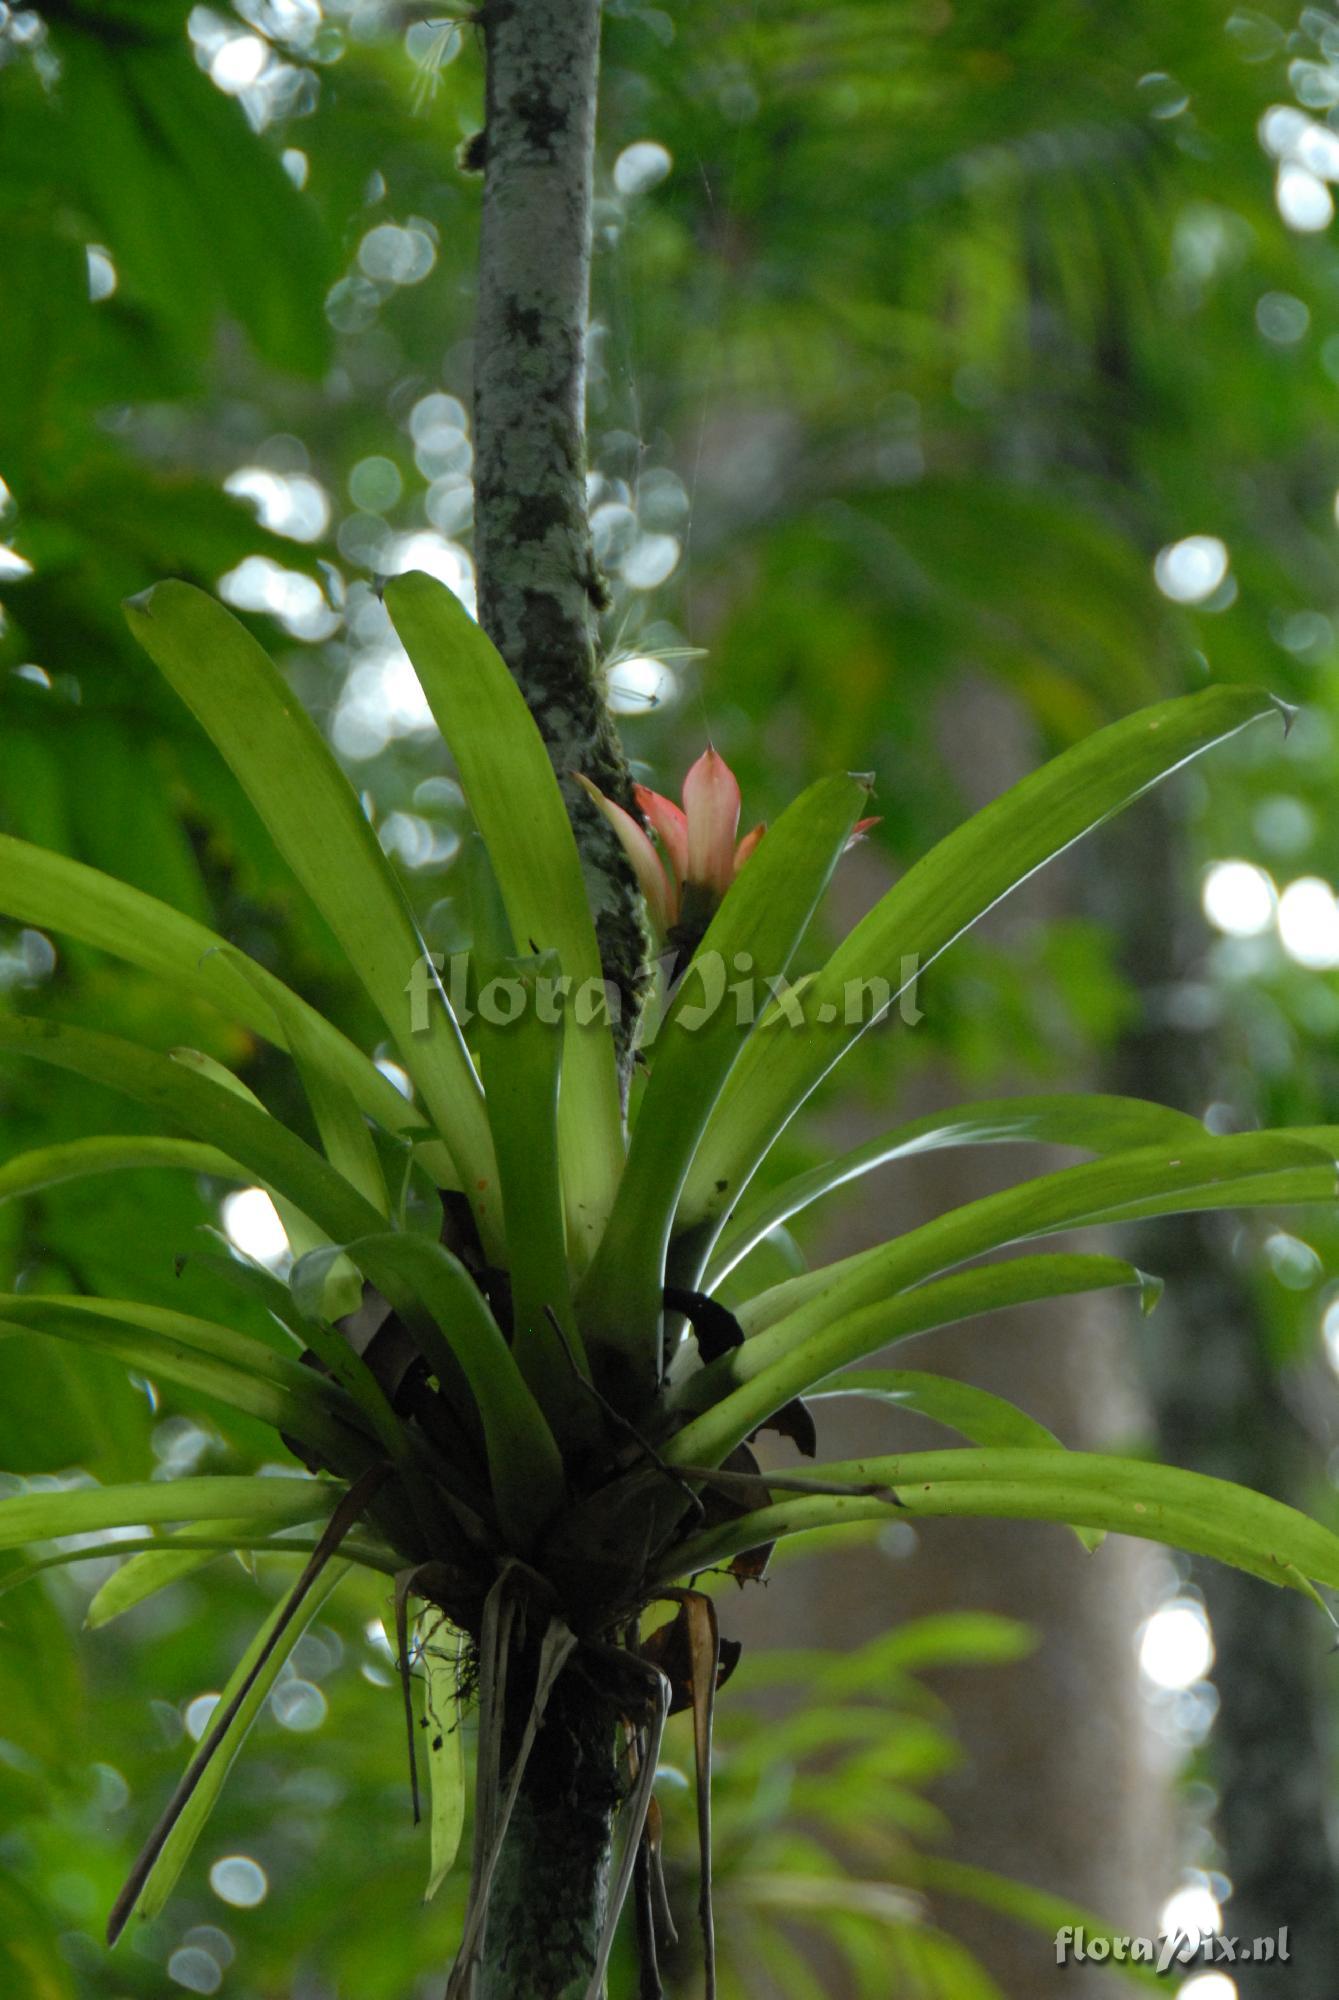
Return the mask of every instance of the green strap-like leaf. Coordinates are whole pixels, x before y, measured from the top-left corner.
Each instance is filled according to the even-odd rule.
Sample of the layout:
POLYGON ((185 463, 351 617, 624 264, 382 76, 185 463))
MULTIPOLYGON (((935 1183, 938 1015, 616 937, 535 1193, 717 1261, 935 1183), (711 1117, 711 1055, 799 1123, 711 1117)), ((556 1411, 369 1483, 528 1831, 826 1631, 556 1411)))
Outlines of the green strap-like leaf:
POLYGON ((327 1158, 339 1173, 382 1215, 389 1215, 389 1204, 384 1177, 372 1136, 353 1095, 343 1080, 329 1073, 322 1061, 320 1042, 295 999, 282 988, 278 993, 254 979, 251 961, 230 952, 239 972, 271 1006, 282 1042, 288 1049, 301 1078, 327 1158))
POLYGON ((16 1549, 34 1541, 128 1526, 207 1521, 238 1520, 276 1527, 321 1519, 332 1511, 345 1489, 341 1484, 295 1476, 291 1478, 216 1476, 20 1494, 0 1499, 0 1549, 16 1549))
MULTIPOLYGON (((918 1414, 953 1430, 975 1446, 1065 1450, 1062 1441, 1044 1425, 1010 1402, 974 1385, 931 1373, 905 1370, 851 1369, 826 1378, 805 1393, 808 1403, 841 1397, 867 1398, 918 1414)), ((1090 1550, 1100 1544, 1100 1531, 1081 1528, 1075 1530, 1082 1544, 1090 1550)))
POLYGON ((0 1201, 30 1195, 60 1184, 111 1171, 166 1167, 235 1182, 249 1178, 245 1170, 217 1148, 199 1142, 152 1135, 129 1134, 92 1137, 39 1148, 14 1156, 0 1165, 0 1201))
POLYGON ((332 1409, 352 1415, 350 1400, 339 1386, 301 1365, 296 1356, 236 1329, 171 1308, 130 1300, 109 1299, 81 1294, 64 1295, 28 1292, 0 1295, 0 1313, 9 1319, 24 1318, 37 1330, 71 1320, 90 1323, 94 1330, 101 1326, 135 1329, 174 1342, 258 1380, 263 1380, 296 1397, 317 1401, 332 1409))
POLYGON ((351 1567, 345 1559, 331 1562, 305 1595, 297 1614, 290 1614, 287 1595, 278 1602, 243 1655, 220 1696, 219 1711, 225 1713, 242 1689, 246 1690, 232 1720, 216 1744, 207 1736, 189 1762, 184 1783, 194 1777, 194 1785, 132 1903, 114 1913, 115 1935, 132 1916, 148 1923, 162 1911, 219 1797, 231 1767, 297 1643, 351 1567))
POLYGON ((757 1337, 752 1366, 802 1343, 809 1334, 862 1306, 876 1303, 972 1257, 1062 1230, 1191 1211, 1334 1200, 1338 1178, 1333 1149, 1284 1131, 1204 1137, 1183 1144, 1141 1147, 1030 1180, 1017 1187, 968 1203, 894 1240, 784 1282, 751 1302, 739 1315, 746 1332, 757 1337))
POLYGON ((129 1096, 216 1147, 289 1200, 335 1242, 383 1227, 383 1218, 317 1152, 270 1115, 190 1064, 170 1059, 121 1038, 44 1018, 0 1017, 0 1050, 33 1056, 129 1096))
POLYGON ((850 1002, 864 980, 883 978, 893 998, 959 934, 1044 863, 1191 758, 1278 707, 1257 689, 1217 687, 1146 709, 1096 733, 1022 781, 951 834, 913 867, 847 937, 807 993, 810 1029, 763 1032, 756 1036, 732 1075, 693 1162, 679 1207, 678 1228, 716 1230, 791 1116, 868 1024, 863 1004, 852 1022, 850 1002))
POLYGON ((40 1294, 0 1295, 0 1336, 43 1334, 98 1349, 136 1369, 172 1382, 301 1440, 342 1471, 359 1469, 374 1453, 358 1406, 335 1384, 243 1336, 167 1311, 120 1302, 54 1299, 40 1294), (264 1357, 277 1366, 263 1368, 222 1358, 229 1342, 264 1357), (288 1378, 278 1372, 279 1367, 293 1372, 288 1378))
POLYGON ((300 1631, 347 1567, 333 1560, 391 1472, 385 1462, 369 1466, 340 1498, 297 1579, 276 1608, 224 1692, 199 1747, 136 1860, 110 1912, 107 1927, 108 1943, 114 1945, 131 1913, 150 1916, 160 1909, 216 1798, 228 1768, 294 1640, 293 1632, 300 1631))
POLYGON ((201 1547, 199 1535, 184 1529, 157 1540, 157 1545, 129 1556, 97 1590, 85 1613, 85 1628, 94 1629, 113 1621, 151 1596, 217 1560, 228 1549, 247 1548, 252 1525, 240 1520, 216 1522, 210 1547, 201 1547))
MULTIPOLYGON (((761 1423, 794 1398, 832 1380, 836 1370, 848 1367, 894 1341, 989 1312, 1097 1290, 1148 1286, 1148 1281, 1129 1263, 1106 1255, 1052 1255, 1020 1258, 951 1275, 842 1316, 793 1345, 763 1337, 746 1342, 683 1384, 681 1404, 703 1411, 665 1445, 662 1456, 671 1464, 717 1464, 761 1423)), ((861 1372, 837 1379, 854 1387, 866 1378, 861 1372)))
POLYGON ((277 1039, 276 1001, 280 998, 300 1019, 325 1071, 344 1082, 364 1110, 390 1131, 398 1131, 420 1123, 420 1115, 362 1051, 263 967, 250 960, 209 929, 158 900, 91 867, 6 835, 0 835, 0 912, 14 920, 75 938, 206 1000, 266 1039, 277 1039), (243 963, 251 976, 241 977, 243 963))
POLYGON ((899 1126, 760 1195, 746 1197, 727 1224, 710 1264, 705 1290, 712 1291, 763 1237, 830 1191, 895 1160, 956 1146, 1011 1143, 1075 1146, 1098 1156, 1160 1142, 1203 1138, 1204 1124, 1190 1115, 1151 1102, 1110 1095, 1068 1094, 979 1101, 931 1114, 899 1126))
MULTIPOLYGON (((170 1053, 172 1062, 189 1070, 262 1112, 267 1110, 261 1099, 236 1073, 207 1053, 188 1047, 176 1047, 170 1053)), ((295 1256, 302 1256, 308 1251, 329 1242, 326 1233, 286 1196, 280 1188, 267 1185, 264 1190, 271 1197, 295 1256)))
POLYGON ((566 1038, 560 1023, 545 1020, 538 1004, 543 982, 559 976, 557 955, 551 952, 536 958, 520 957, 480 965, 481 987, 500 974, 525 998, 521 1013, 509 1026, 480 1019, 474 1028, 502 1189, 512 1301, 511 1347, 525 1379, 553 1423, 590 1414, 593 1404, 576 1371, 588 1372, 583 1341, 573 1312, 567 1259, 559 1152, 560 1067, 566 1038), (556 1316, 568 1346, 566 1355, 548 1314, 556 1316))
MULTIPOLYGON (((320 1536, 313 1530, 286 1530, 279 1536, 232 1524, 219 1524, 219 1532, 185 1531, 170 1538, 118 1534, 98 1543, 81 1537, 78 1545, 0 1572, 0 1596, 49 1570, 95 1559, 127 1559, 109 1581, 114 1584, 123 1573, 133 1571, 142 1557, 151 1567, 142 1578, 136 1576, 133 1601, 138 1602, 186 1574, 230 1554, 259 1553, 305 1557, 317 1547, 320 1536), (171 1575, 158 1573, 156 1564, 173 1564, 171 1575)), ((393 1576, 400 1565, 394 1551, 385 1544, 350 1537, 341 1544, 341 1551, 352 1563, 382 1575, 393 1576)), ((86 1613, 85 1625, 91 1628, 133 1607, 112 1594, 107 1603, 115 1606, 97 1619, 86 1613)))
POLYGON ((341 1466, 350 1449, 358 1451, 358 1439, 334 1426, 318 1409, 296 1403, 281 1390, 165 1340, 93 1323, 45 1316, 42 1323, 12 1315, 0 1321, 0 1337, 8 1339, 41 1334, 91 1346, 141 1372, 150 1372, 213 1402, 299 1438, 331 1464, 341 1466))
POLYGON ((195 714, 246 790, 289 866, 326 919, 386 1024, 408 1070, 474 1201, 486 1244, 495 1249, 501 1233, 492 1152, 478 1081, 446 996, 438 994, 423 1033, 413 1032, 409 988, 424 951, 400 888, 354 793, 319 733, 264 651, 243 626, 210 596, 182 582, 168 581, 128 602, 126 612, 132 630, 162 673, 195 714))
MULTIPOLYGON (((592 997, 600 991, 602 968, 582 870, 568 811, 542 737, 512 675, 480 627, 443 583, 422 573, 409 573, 387 581, 385 600, 459 771, 463 789, 491 860, 519 953, 555 951, 575 994, 584 986, 592 997)), ((611 1208, 623 1157, 621 1113, 611 1032, 598 1007, 585 1025, 571 1004, 565 1014, 559 1134, 571 1253, 578 1270, 588 1262, 611 1208)))
POLYGON ((1272 1583, 1309 1593, 1311 1583, 1339 1590, 1339 1536, 1286 1505, 1224 1480, 1147 1462, 1069 1451, 966 1449, 841 1462, 812 1468, 813 1477, 881 1485, 897 1497, 812 1495, 789 1499, 693 1535, 677 1549, 662 1571, 666 1579, 711 1567, 744 1550, 790 1534, 862 1520, 948 1516, 1046 1520, 1129 1534, 1221 1560, 1272 1583))
POLYGON ((805 1393, 808 1401, 853 1397, 868 1398, 917 1413, 960 1433, 968 1442, 986 1447, 995 1446, 1065 1449, 1061 1442, 1047 1427, 1005 1399, 967 1383, 926 1372, 906 1370, 858 1369, 827 1376, 805 1393))
MULTIPOLYGON (((762 982, 784 977, 869 793, 867 781, 841 775, 820 780, 792 803, 762 841, 727 893, 691 962, 651 1052, 651 1070, 614 1210, 582 1297, 582 1320, 589 1336, 629 1356, 645 1370, 647 1393, 660 1377, 655 1342, 665 1279, 665 1255, 676 1202, 712 1107, 753 1033, 752 1008, 741 1021, 731 984, 744 971, 750 993, 762 982)), ((807 1040, 814 1030, 783 1030, 807 1040)))
POLYGON ((430 1791, 430 1869, 424 1900, 430 1902, 451 1870, 459 1850, 465 1818, 466 1779, 458 1684, 461 1637, 441 1614, 432 1609, 421 1622, 419 1655, 424 1669, 423 1717, 430 1791))

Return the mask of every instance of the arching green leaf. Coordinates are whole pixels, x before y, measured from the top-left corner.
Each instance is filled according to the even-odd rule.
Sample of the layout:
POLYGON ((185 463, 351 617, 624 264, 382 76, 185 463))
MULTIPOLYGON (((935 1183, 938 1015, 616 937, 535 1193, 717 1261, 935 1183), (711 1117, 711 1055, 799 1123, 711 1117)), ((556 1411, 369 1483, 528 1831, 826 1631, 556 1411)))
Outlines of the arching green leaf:
POLYGON ((1100 1156, 1156 1142, 1204 1138, 1204 1124, 1190 1115, 1158 1104, 1110 1095, 1068 1094, 979 1101, 930 1114, 896 1127, 759 1195, 749 1194, 730 1217, 712 1258, 705 1289, 713 1290, 764 1236, 829 1192, 895 1160, 956 1146, 1015 1143, 1073 1146, 1100 1156))
POLYGON ((126 1526, 195 1521, 245 1520, 273 1527, 319 1520, 331 1512, 345 1489, 340 1484, 303 1477, 279 1478, 210 1476, 163 1482, 138 1482, 112 1487, 95 1486, 17 1494, 0 1500, 0 1549, 18 1548, 33 1541, 126 1526))
POLYGON ((1339 1536, 1284 1504, 1217 1478, 1140 1461, 1070 1451, 962 1450, 840 1462, 812 1468, 815 1478, 882 1484, 896 1500, 864 1496, 809 1495, 783 1501, 691 1536, 663 1567, 666 1579, 710 1567, 745 1549, 798 1531, 871 1518, 974 1517, 1047 1520, 1130 1534, 1223 1561, 1277 1585, 1309 1593, 1312 1583, 1339 1590, 1339 1536))
POLYGON ((766 1357, 801 1343, 809 1333, 858 1308, 882 1300, 971 1257, 1062 1230, 1177 1213, 1334 1199, 1338 1176, 1333 1149, 1285 1131, 1196 1138, 1192 1143, 1143 1147, 1040 1177, 967 1204, 889 1242, 789 1280, 761 1296, 740 1312, 757 1368, 766 1357))
POLYGON ((538 1005, 542 982, 558 976, 558 954, 481 961, 476 935, 476 955, 481 985, 500 975, 525 997, 521 1013, 513 1022, 491 1024, 481 1017, 474 1030, 502 1191, 512 1303, 511 1344, 521 1371, 551 1420, 590 1412, 592 1402, 577 1373, 588 1373, 583 1339, 573 1311, 566 1251, 559 1148, 560 1070, 566 1038, 559 1022, 545 1020, 538 1005), (567 1344, 566 1355, 548 1314, 556 1316, 567 1344))
POLYGON ((40 1333, 95 1348, 116 1357, 130 1367, 172 1382, 298 1438, 340 1470, 356 1469, 374 1454, 360 1410, 338 1385, 247 1337, 173 1311, 123 1302, 22 1294, 0 1296, 0 1334, 11 1338, 40 1333))
POLYGON ((216 1744, 207 1735, 188 1763, 185 1782, 194 1777, 194 1785, 130 1907, 117 1911, 116 1932, 133 1917, 147 1923, 161 1912, 213 1810, 231 1768, 298 1640, 349 1571, 348 1561, 331 1562, 307 1592, 297 1613, 292 1615, 287 1594, 279 1600, 238 1663, 219 1697, 218 1711, 225 1713, 241 1691, 245 1690, 234 1717, 216 1744))
MULTIPOLYGON (((770 1415, 847 1367, 894 1341, 968 1318, 1022 1304, 1113 1288, 1147 1288, 1148 1282, 1133 1265, 1115 1258, 1092 1255, 1059 1255, 1018 1258, 942 1278, 841 1316, 793 1344, 761 1337, 747 1342, 682 1384, 681 1403, 702 1412, 666 1444, 663 1455, 670 1464, 716 1464, 770 1415)), ((858 1384, 860 1373, 842 1379, 858 1384)))
POLYGON ((354 793, 318 732, 259 644, 219 603, 189 584, 167 581, 126 604, 126 615, 134 634, 201 723, 242 784, 296 877, 325 917, 385 1023, 474 1201, 486 1243, 495 1244, 499 1234, 495 1172, 479 1084, 445 995, 437 994, 423 1032, 414 1032, 409 991, 424 951, 401 891, 354 793))
POLYGON ((258 1034, 274 1041, 281 1035, 276 1001, 302 1022, 323 1069, 344 1082, 365 1111, 392 1132, 418 1125, 422 1118, 368 1057, 274 976, 200 923, 97 869, 7 835, 0 835, 0 911, 17 921, 67 935, 205 999, 258 1034))
MULTIPOLYGON (((867 781, 843 775, 821 779, 793 801, 759 845, 721 903, 687 971, 651 1051, 651 1071, 612 1216, 582 1296, 582 1318, 591 1336, 631 1357, 647 1375, 647 1391, 660 1371, 648 1343, 658 1332, 669 1233, 680 1190, 711 1110, 753 1033, 751 1013, 741 1020, 729 985, 743 968, 751 983, 783 979, 869 794, 867 781)), ((807 1042, 815 1030, 781 1030, 807 1042)))
POLYGON ((127 1095, 214 1145, 294 1204, 329 1237, 337 1241, 380 1227, 384 1219, 312 1148, 255 1104, 186 1062, 175 1061, 118 1037, 42 1018, 7 1016, 0 1018, 0 1051, 33 1056, 127 1095))
POLYGON ((239 972, 271 1006, 281 1038, 297 1068, 330 1164, 380 1213, 388 1216, 389 1206, 384 1177, 371 1133, 350 1090, 342 1079, 329 1074, 322 1060, 321 1044, 300 1007, 285 989, 273 990, 254 978, 252 962, 229 951, 239 972))
MULTIPOLYGON (((459 771, 466 797, 497 877, 518 953, 555 952, 573 993, 599 991, 603 974, 583 874, 568 812, 545 744, 512 675, 484 632, 443 583, 413 571, 387 581, 385 600, 459 771)), ((578 1270, 588 1262, 610 1211, 623 1158, 622 1121, 611 1031, 598 1007, 584 1023, 571 1003, 565 1007, 559 1137, 571 1253, 578 1270)))
POLYGON ((0 1165, 0 1201, 22 1197, 87 1176, 121 1170, 166 1167, 226 1180, 247 1180, 248 1172, 217 1148, 200 1142, 150 1135, 130 1134, 93 1137, 54 1144, 13 1156, 0 1165))
POLYGON ((1188 760, 1278 707, 1266 693, 1241 687, 1218 687, 1145 709, 1093 735, 1011 788, 918 861, 843 942, 807 993, 807 1014, 839 1025, 802 1032, 761 1030, 733 1073, 699 1148, 681 1199, 677 1227, 713 1236, 780 1130, 868 1024, 864 1002, 850 1015, 863 981, 883 980, 889 1005, 952 940, 1043 864, 1188 760))

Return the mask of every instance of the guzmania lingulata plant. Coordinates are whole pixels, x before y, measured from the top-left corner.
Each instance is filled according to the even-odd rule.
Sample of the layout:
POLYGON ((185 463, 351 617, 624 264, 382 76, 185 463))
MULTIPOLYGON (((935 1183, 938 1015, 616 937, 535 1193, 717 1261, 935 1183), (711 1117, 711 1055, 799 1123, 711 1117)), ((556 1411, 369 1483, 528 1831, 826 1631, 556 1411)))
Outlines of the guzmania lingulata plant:
MULTIPOLYGON (((110 1935, 162 1908, 240 1743, 302 1631, 351 1564, 386 1576, 413 1742, 412 1629, 440 1636, 416 1651, 435 1714, 456 1697, 455 1649, 471 1660, 477 1725, 470 1897, 448 1995, 515 1993, 497 1909, 557 1843, 574 1884, 571 1910, 555 1916, 552 1973, 527 1972, 526 1992, 600 1996, 615 1923, 631 1889, 654 1916, 657 1850, 646 1833, 662 1725, 674 1706, 694 1711, 708 1989, 711 1985, 709 1776, 713 1699, 734 1654, 697 1579, 721 1567, 757 1577, 780 1537, 867 1519, 1000 1515, 1069 1523, 1092 1544, 1114 1529, 1226 1560, 1278 1586, 1339 1588, 1339 1537, 1272 1499, 1185 1471, 1069 1450, 1031 1417, 981 1390, 911 1369, 855 1366, 920 1332, 1006 1306, 1152 1282, 1117 1255, 1000 1251, 1075 1229, 1184 1211, 1332 1200, 1338 1134, 1332 1129, 1211 1136, 1193 1117, 1134 1099, 1064 1095, 981 1102, 901 1126, 788 1182, 759 1170, 790 1119, 907 978, 1048 859, 1205 748, 1276 712, 1267 695, 1223 685, 1145 710, 1090 737, 997 799, 910 869, 809 978, 783 984, 839 859, 866 816, 867 780, 820 777, 767 829, 738 840, 738 788, 713 751, 688 774, 684 808, 642 791, 643 824, 606 802, 673 965, 627 1106, 577 846, 545 745, 503 660, 453 596, 430 577, 408 573, 387 584, 386 601, 456 765, 481 841, 473 900, 472 1018, 453 1012, 373 830, 321 737, 255 639, 205 593, 170 581, 129 604, 132 629, 226 759, 376 1006, 414 1091, 403 1096, 372 1059, 269 971, 197 922, 104 874, 14 839, 0 839, 0 910, 173 981, 289 1053, 308 1096, 320 1149, 280 1122, 234 1075, 191 1052, 161 1053, 60 1019, 0 1015, 0 1048, 115 1088, 154 1112, 162 1134, 90 1137, 8 1160, 1 1174, 9 1198, 79 1175, 152 1164, 270 1191, 295 1247, 291 1281, 240 1266, 273 1320, 271 1340, 133 1299, 13 1294, 0 1307, 6 1333, 69 1340, 275 1428, 310 1477, 211 1476, 19 1495, 0 1501, 0 1549, 137 1526, 147 1538, 102 1588, 102 1619, 228 1550, 270 1550, 299 1560, 300 1574, 255 1636, 111 1915, 110 1935), (1040 1140, 1089 1157, 749 1295, 749 1255, 796 1212, 882 1163, 936 1147, 1040 1140), (888 1394, 965 1438, 956 1448, 824 1464, 808 1398, 888 1394), (756 968, 766 1005, 706 1004, 712 966, 756 968), (770 1425, 807 1456, 792 1475, 760 1471, 748 1442, 770 1425)), ((434 1880, 449 1868, 462 1819, 458 1732, 425 1736, 434 1880)), ((643 1992, 659 1991, 649 1918, 643 1992)), ((28 1566, 88 1556, 87 1539, 28 1566)))

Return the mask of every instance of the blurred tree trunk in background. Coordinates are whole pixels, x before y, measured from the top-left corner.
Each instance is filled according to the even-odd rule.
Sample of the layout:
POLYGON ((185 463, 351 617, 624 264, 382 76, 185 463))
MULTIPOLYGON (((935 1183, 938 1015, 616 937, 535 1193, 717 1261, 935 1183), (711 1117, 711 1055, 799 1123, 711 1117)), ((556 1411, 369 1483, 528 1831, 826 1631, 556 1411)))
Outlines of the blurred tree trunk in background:
MULTIPOLYGON (((944 1671, 934 1677, 965 1753, 963 1766, 937 1789, 952 1823, 951 1858, 1050 1890, 1129 1932, 1149 1932, 1174 1881, 1169 1758, 1152 1731, 1138 1681, 1134 1633, 1156 1601, 1167 1558, 1145 1545, 1115 1537, 1091 1557, 1066 1530, 1033 1524, 943 1520, 896 1532, 909 1546, 901 1557, 846 1551, 787 1571, 764 1602, 722 1608, 731 1632, 755 1626, 758 1643, 856 1646, 895 1621, 951 1610, 982 1609, 1019 1618, 1037 1630, 1039 1651, 1016 1665, 944 1671)), ((905 1351, 906 1364, 961 1377, 1014 1400, 1076 1448, 1113 1449, 1148 1429, 1128 1333, 1130 1306, 1097 1296, 986 1319, 918 1341, 905 1351)), ((869 1183, 865 1206, 851 1205, 826 1234, 814 1261, 842 1255, 892 1226, 906 1228, 1038 1168, 1012 1147, 931 1152, 869 1183)), ((936 1918, 974 1952, 1011 2000, 1104 2000, 1112 1974, 1096 1965, 1058 1967, 1048 1937, 957 1897, 936 1899, 936 1918)), ((971 807, 1002 789, 1033 762, 1031 732, 999 689, 970 683, 946 702, 942 731, 947 760, 971 807)), ((936 1441, 913 1421, 829 1403, 821 1416, 823 1456, 924 1447, 936 1441)), ((991 922, 997 943, 1059 913, 1074 894, 1063 868, 1042 875, 991 922)), ((939 1074, 897 1105, 899 1119, 985 1091, 939 1074)), ((845 1148, 866 1134, 845 1109, 823 1127, 826 1141, 845 1148)), ((849 864, 837 892, 863 905, 878 888, 849 864)), ((1002 1073, 989 1089, 1036 1088, 1002 1073)), ((919 1004, 933 1007, 932 983, 919 1004)), ((899 1024, 878 1032, 916 1032, 899 1024)))
MULTIPOLYGON (((1329 1801, 1334 1761, 1327 1754, 1334 1677, 1324 1675, 1324 1635, 1313 1607, 1290 1591, 1263 1595, 1253 1579, 1198 1560, 1193 1571, 1203 1591, 1218 1654, 1213 1676, 1220 1703, 1206 1753, 1219 1798, 1213 1824, 1233 1893, 1224 1912, 1224 1930, 1241 1938, 1290 1929, 1291 1962, 1234 1968, 1240 2000, 1331 2000, 1339 1958, 1339 1861, 1329 1801)), ((1240 1218, 1189 1215, 1154 1222, 1140 1233, 1139 1259, 1167 1282, 1164 1297, 1143 1346, 1145 1389, 1154 1410, 1156 1455, 1176 1465, 1238 1482, 1305 1509, 1331 1444, 1318 1408, 1308 1429, 1290 1398, 1289 1372, 1269 1347, 1269 1331, 1232 1248, 1240 1218)), ((1118 940, 1140 1011, 1109 1060, 1109 1087, 1202 1115, 1218 1099, 1248 1127, 1261 1116, 1233 1087, 1215 1012, 1225 1000, 1202 976, 1207 939, 1194 892, 1194 860, 1175 784, 1105 831, 1084 875, 1086 905, 1118 940)), ((1100 352, 1100 383, 1110 418, 1098 453, 1137 538, 1143 531, 1144 490, 1132 456, 1132 417, 1143 393, 1128 341, 1114 322, 1100 352)))
MULTIPOLYGON (((1213 1675, 1221 1703, 1208 1745, 1208 1766, 1219 1795, 1215 1824, 1233 1894, 1223 1914, 1227 1933, 1248 1938, 1289 1927, 1290 1964, 1236 1965, 1231 1971, 1243 2000, 1332 2000, 1339 1958, 1339 1861, 1333 1840, 1331 1726, 1335 1673, 1325 1656, 1325 1629, 1313 1607, 1293 1592, 1263 1592, 1255 1581, 1219 1565, 1195 1562, 1218 1653, 1213 1675)), ((1334 1440, 1332 1414, 1313 1400, 1303 1415, 1297 1376, 1268 1351, 1267 1331, 1232 1246, 1238 1220, 1190 1216, 1148 1225, 1139 1258, 1167 1281, 1167 1292, 1148 1333, 1146 1376, 1158 1427, 1157 1454, 1169 1462, 1245 1484, 1304 1508, 1334 1440)), ((1112 1087, 1153 1097, 1200 1115, 1225 1091, 1222 1057, 1213 1020, 1197 1019, 1192 985, 1207 939, 1188 889, 1194 873, 1180 828, 1160 798, 1106 835, 1112 865, 1089 878, 1103 885, 1101 912, 1122 937, 1142 1011, 1113 1059, 1112 1087)))

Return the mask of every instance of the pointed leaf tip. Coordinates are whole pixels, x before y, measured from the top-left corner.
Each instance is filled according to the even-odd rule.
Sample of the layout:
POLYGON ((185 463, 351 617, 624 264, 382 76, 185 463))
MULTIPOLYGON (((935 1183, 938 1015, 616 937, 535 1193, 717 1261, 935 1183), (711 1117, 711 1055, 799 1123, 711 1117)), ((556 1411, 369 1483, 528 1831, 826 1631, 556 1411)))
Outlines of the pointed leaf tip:
POLYGON ((1137 1270, 1136 1274, 1139 1290, 1140 1308, 1143 1316, 1148 1317, 1156 1310, 1165 1290, 1165 1281, 1156 1275, 1137 1270))
POLYGON ((1285 741, 1290 734, 1300 711, 1299 705, 1286 702, 1280 698, 1271 694, 1269 698, 1273 707, 1278 713, 1282 721, 1285 741))

